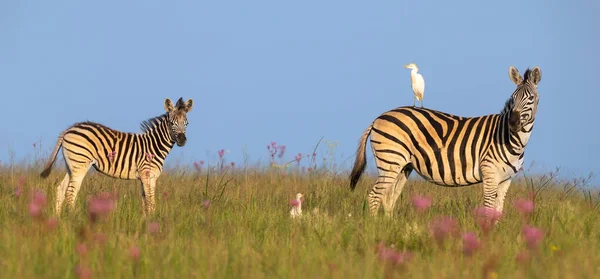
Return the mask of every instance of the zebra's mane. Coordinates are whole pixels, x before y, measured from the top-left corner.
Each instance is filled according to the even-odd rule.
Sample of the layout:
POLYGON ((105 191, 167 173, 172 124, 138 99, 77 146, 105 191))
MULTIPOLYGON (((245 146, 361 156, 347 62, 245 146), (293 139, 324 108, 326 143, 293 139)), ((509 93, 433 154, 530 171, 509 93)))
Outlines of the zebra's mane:
POLYGON ((168 114, 166 113, 161 115, 148 119, 144 121, 140 124, 142 131, 142 132, 146 133, 151 131, 167 119, 168 114))
POLYGON ((505 104, 501 112, 500 111, 500 115, 503 115, 511 111, 514 105, 512 104, 514 104, 513 100, 513 96, 511 96, 505 103, 505 104))
POLYGON ((523 83, 524 83, 528 81, 530 77, 530 75, 532 71, 531 69, 527 68, 525 72, 524 71, 523 79, 523 83))

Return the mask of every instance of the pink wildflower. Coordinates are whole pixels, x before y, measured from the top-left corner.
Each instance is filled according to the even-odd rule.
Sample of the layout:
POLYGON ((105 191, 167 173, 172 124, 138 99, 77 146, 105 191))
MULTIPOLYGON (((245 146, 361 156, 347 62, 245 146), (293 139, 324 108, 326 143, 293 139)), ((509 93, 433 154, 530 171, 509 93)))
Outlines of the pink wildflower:
POLYGON ((92 273, 91 269, 88 268, 81 265, 79 265, 75 267, 75 270, 74 270, 77 277, 77 278, 84 279, 88 279, 92 277, 92 273))
POLYGON ((159 232, 160 228, 160 225, 156 222, 152 222, 147 225, 147 232, 151 234, 155 234, 159 232))
POLYGON ((90 199, 88 203, 88 211, 90 218, 92 222, 96 222, 100 218, 106 215, 116 208, 115 202, 112 196, 108 193, 103 193, 99 195, 90 199))
POLYGON ((522 264, 526 264, 530 259, 531 258, 529 253, 527 250, 523 250, 518 253, 517 254, 515 258, 517 262, 517 263, 522 264))
POLYGON ((525 225, 522 229, 522 235, 526 243, 528 249, 532 250, 537 248, 540 244, 544 237, 544 233, 541 229, 525 225))
POLYGON ((29 214, 33 217, 40 217, 42 208, 46 205, 46 197, 44 193, 38 190, 33 194, 33 195, 32 199, 29 205, 29 214))
POLYGON ((199 161, 194 162, 194 166, 197 171, 201 171, 204 163, 204 161, 200 160, 202 161, 197 162, 199 161))
POLYGON ((94 235, 94 239, 96 243, 100 245, 104 245, 106 242, 106 236, 102 233, 98 233, 94 235))
POLYGON ((146 160, 149 162, 151 162, 155 156, 154 154, 150 153, 146 153, 145 156, 146 156, 146 160))
POLYGON ((203 203, 203 207, 207 209, 209 208, 211 203, 210 200, 206 199, 208 200, 204 200, 203 203))
POLYGON ((225 150, 224 149, 220 149, 218 152, 219 158, 222 160, 225 154, 225 150))
POLYGON ((26 177, 24 176, 20 176, 17 181, 16 186, 14 191, 14 195, 17 197, 19 197, 22 195, 23 187, 26 182, 26 177))
POLYGON ((528 199, 522 199, 520 198, 515 201, 514 205, 520 213, 524 216, 529 216, 534 210, 534 202, 528 199))
POLYGON ((406 263, 412 258, 412 254, 409 252, 401 252, 391 247, 385 247, 383 243, 379 243, 377 251, 378 257, 380 261, 394 265, 403 265, 406 263))
POLYGON ((87 247, 85 243, 80 243, 76 245, 76 250, 78 254, 82 257, 85 257, 88 251, 87 247))
POLYGON ((45 193, 42 192, 38 190, 36 192, 35 190, 33 197, 32 202, 35 203, 42 205, 42 206, 46 204, 46 197, 45 193))
POLYGON ((475 233, 472 232, 468 232, 463 234, 462 238, 463 244, 463 252, 466 256, 470 256, 474 254, 479 248, 480 244, 475 233))
POLYGON ((429 208, 432 204, 432 200, 430 197, 426 196, 423 196, 417 195, 413 197, 412 196, 412 200, 414 208, 419 212, 423 212, 429 208))
POLYGON ((297 199, 293 199, 289 201, 290 206, 295 207, 297 207, 301 202, 301 201, 297 199))
POLYGON ((458 221, 452 217, 446 216, 442 216, 444 217, 439 217, 433 220, 430 224, 430 231, 433 237, 438 245, 442 245, 445 239, 450 236, 455 235, 458 231, 457 232, 458 226, 458 221))
POLYGON ((112 152, 108 152, 107 156, 111 162, 114 161, 115 158, 117 153, 115 152, 117 151, 110 151, 112 152))
POLYGON ((16 197, 20 197, 22 194, 22 187, 20 186, 16 186, 14 190, 14 196, 16 197))
POLYGON ((302 154, 300 153, 298 153, 294 158, 298 165, 300 164, 302 158, 302 154))
POLYGON ((474 213, 477 225, 480 227, 481 231, 485 234, 489 233, 493 227, 499 220, 503 216, 502 212, 496 210, 496 209, 484 207, 479 207, 474 210, 474 213))
POLYGON ((140 258, 141 254, 141 250, 140 248, 136 246, 131 246, 129 250, 129 255, 132 259, 132 260, 136 261, 140 258))
POLYGON ((54 230, 58 225, 58 219, 55 217, 50 217, 46 222, 46 227, 50 230, 54 230))
POLYGON ((279 152, 278 157, 281 158, 283 157, 286 150, 286 146, 284 145, 280 145, 282 146, 278 146, 279 150, 279 152))
POLYGON ((337 270, 338 268, 338 266, 334 263, 329 263, 328 265, 330 272, 333 272, 337 270))

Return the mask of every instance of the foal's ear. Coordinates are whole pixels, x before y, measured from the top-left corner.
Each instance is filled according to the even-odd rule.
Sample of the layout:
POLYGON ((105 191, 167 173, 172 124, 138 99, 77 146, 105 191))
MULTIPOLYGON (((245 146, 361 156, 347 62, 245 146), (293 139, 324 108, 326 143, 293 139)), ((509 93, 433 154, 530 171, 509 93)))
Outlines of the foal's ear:
POLYGON ((538 66, 537 66, 532 69, 532 70, 528 72, 527 76, 525 78, 526 80, 530 80, 533 84, 537 86, 541 80, 541 76, 542 76, 540 67, 538 66))
POLYGON ((521 84, 523 80, 523 78, 519 72, 514 66, 510 66, 509 69, 509 78, 517 85, 521 84))
POLYGON ((164 103, 164 107, 166 111, 170 113, 171 112, 175 109, 175 108, 172 102, 169 98, 167 98, 164 103))

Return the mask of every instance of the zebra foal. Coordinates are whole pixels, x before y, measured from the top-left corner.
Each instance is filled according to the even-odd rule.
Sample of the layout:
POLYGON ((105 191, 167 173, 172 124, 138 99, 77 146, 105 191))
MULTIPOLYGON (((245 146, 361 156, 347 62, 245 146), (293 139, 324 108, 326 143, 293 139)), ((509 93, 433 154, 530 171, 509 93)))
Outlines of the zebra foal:
POLYGON ((60 215, 62 205, 65 199, 70 207, 74 208, 76 198, 83 179, 91 166, 98 171, 111 177, 122 179, 135 179, 140 180, 142 187, 142 202, 146 213, 152 213, 155 208, 155 194, 156 180, 161 174, 165 160, 175 143, 179 146, 184 146, 186 142, 187 113, 192 110, 193 104, 192 98, 185 102, 180 98, 175 105, 167 98, 164 103, 166 113, 142 122, 141 126, 143 133, 137 134, 118 131, 94 122, 82 122, 74 124, 60 134, 56 145, 45 167, 40 176, 45 179, 50 173, 61 146, 67 169, 67 173, 57 188, 55 205, 56 214, 60 215))
POLYGON ((500 113, 476 117, 462 117, 425 108, 411 107, 400 107, 384 113, 377 117, 361 136, 353 169, 350 175, 350 186, 353 191, 366 166, 366 144, 369 136, 379 175, 368 195, 369 213, 374 216, 382 203, 386 215, 391 215, 409 175, 414 170, 429 182, 442 186, 466 186, 483 182, 484 207, 502 211, 505 197, 512 179, 518 172, 522 166, 525 148, 533 128, 539 100, 537 87, 541 79, 541 69, 537 67, 526 70, 523 76, 512 65, 509 69, 509 77, 517 86, 500 113))

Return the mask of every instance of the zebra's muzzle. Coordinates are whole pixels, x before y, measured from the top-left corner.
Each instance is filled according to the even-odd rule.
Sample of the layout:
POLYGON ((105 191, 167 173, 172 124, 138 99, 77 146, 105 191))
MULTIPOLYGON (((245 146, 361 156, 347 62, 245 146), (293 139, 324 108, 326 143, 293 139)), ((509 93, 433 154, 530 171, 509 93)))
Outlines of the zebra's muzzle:
POLYGON ((180 145, 180 147, 185 145, 186 141, 187 141, 186 136, 185 134, 181 133, 182 134, 177 134, 176 138, 176 142, 179 147, 180 145))

